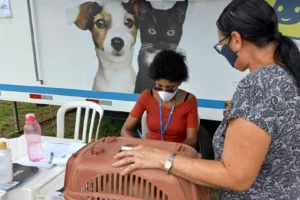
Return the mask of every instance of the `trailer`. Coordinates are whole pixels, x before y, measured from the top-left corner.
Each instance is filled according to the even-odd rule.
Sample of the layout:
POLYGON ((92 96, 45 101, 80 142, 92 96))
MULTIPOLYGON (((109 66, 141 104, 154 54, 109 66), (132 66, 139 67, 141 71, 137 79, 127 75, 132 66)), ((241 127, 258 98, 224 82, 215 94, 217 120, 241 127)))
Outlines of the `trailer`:
MULTIPOLYGON (((165 48, 180 50, 186 54, 191 77, 188 82, 182 84, 181 88, 192 93, 197 97, 199 113, 201 120, 201 127, 212 135, 222 119, 228 104, 239 82, 248 72, 242 73, 232 68, 223 56, 219 55, 213 47, 218 42, 216 21, 221 12, 230 1, 226 0, 155 1, 137 0, 51 0, 30 0, 24 1, 6 0, 12 15, 0 19, 0 58, 1 63, 0 84, 0 100, 27 102, 39 104, 61 105, 67 102, 81 100, 98 102, 107 113, 118 115, 130 112, 141 91, 152 86, 147 77, 147 67, 157 52, 165 48)), ((279 0, 267 0, 278 12, 280 31, 285 35, 293 37, 300 48, 300 28, 299 7, 294 3, 294 10, 286 11, 291 8, 293 3, 279 0), (290 13, 291 22, 285 18, 290 13)))

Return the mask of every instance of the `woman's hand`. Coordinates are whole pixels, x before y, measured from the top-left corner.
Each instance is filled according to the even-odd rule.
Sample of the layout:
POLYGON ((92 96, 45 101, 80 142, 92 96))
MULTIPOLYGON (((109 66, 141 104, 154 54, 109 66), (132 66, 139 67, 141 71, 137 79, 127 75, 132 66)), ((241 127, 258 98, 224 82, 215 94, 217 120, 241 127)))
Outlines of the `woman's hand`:
POLYGON ((126 165, 128 165, 128 167, 124 169, 121 173, 121 175, 126 175, 131 172, 137 169, 148 168, 148 169, 152 168, 163 169, 164 163, 164 161, 168 159, 171 155, 171 152, 166 151, 161 149, 152 148, 144 146, 139 146, 134 148, 130 151, 123 151, 115 155, 114 158, 120 160, 112 164, 113 167, 120 167, 126 165))

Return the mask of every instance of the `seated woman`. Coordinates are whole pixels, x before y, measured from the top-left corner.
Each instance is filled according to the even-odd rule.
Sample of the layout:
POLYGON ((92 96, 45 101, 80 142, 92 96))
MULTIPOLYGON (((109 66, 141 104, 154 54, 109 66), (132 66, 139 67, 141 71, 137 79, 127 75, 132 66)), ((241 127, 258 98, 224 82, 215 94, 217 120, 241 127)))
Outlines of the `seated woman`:
POLYGON ((147 112, 147 124, 149 129, 147 135, 147 139, 162 140, 173 142, 182 143, 189 145, 195 148, 197 145, 197 135, 199 123, 198 114, 198 108, 197 101, 194 95, 178 88, 182 82, 187 81, 188 77, 188 68, 185 62, 186 57, 183 55, 172 50, 161 50, 154 58, 149 68, 148 74, 151 79, 155 81, 156 85, 153 89, 145 90, 140 96, 133 109, 130 113, 121 131, 121 135, 127 137, 134 137, 135 128, 145 111, 147 112))

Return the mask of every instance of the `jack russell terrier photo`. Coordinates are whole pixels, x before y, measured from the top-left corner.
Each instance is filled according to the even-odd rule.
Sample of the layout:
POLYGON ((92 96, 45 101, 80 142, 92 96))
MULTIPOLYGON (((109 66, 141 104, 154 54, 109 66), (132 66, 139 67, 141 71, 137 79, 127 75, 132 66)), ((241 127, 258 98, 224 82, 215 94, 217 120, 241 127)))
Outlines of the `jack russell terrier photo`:
POLYGON ((81 4, 75 10, 67 11, 68 18, 81 30, 89 30, 91 33, 99 63, 98 70, 95 76, 92 90, 103 91, 129 93, 133 93, 135 84, 136 76, 132 63, 133 53, 134 53, 133 48, 135 44, 139 26, 138 15, 138 5, 137 0, 106 0, 98 1, 100 0, 93 2, 85 2, 81 4))

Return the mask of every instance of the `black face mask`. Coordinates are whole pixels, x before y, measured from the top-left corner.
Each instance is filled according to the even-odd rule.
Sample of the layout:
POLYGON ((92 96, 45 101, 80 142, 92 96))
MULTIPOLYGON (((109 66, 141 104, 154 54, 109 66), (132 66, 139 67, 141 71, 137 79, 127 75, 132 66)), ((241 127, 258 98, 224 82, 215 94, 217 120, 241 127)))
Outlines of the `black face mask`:
POLYGON ((232 51, 229 47, 228 45, 224 45, 221 50, 221 54, 226 58, 231 65, 233 67, 234 67, 234 63, 235 63, 238 57, 236 53, 237 52, 232 51))

